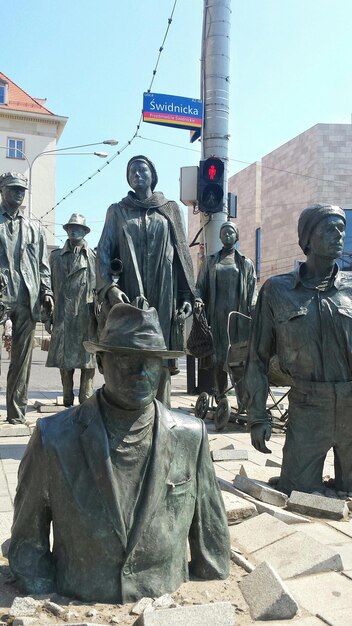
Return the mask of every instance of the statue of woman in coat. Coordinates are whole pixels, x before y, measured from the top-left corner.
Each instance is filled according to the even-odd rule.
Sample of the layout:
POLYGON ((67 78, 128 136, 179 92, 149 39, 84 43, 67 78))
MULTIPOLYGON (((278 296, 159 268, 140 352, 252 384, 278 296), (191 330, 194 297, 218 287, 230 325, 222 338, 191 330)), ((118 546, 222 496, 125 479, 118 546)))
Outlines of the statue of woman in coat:
POLYGON ((255 271, 252 261, 238 252, 234 247, 239 237, 237 225, 231 222, 225 222, 220 229, 220 238, 223 246, 221 250, 216 253, 205 258, 200 270, 196 285, 196 298, 194 308, 194 313, 199 312, 204 306, 208 323, 212 330, 214 341, 215 382, 217 392, 220 396, 225 392, 227 385, 227 374, 224 368, 226 361, 229 344, 228 331, 228 317, 230 312, 237 311, 243 315, 233 316, 231 322, 231 341, 235 343, 248 340, 250 327, 249 320, 242 316, 250 317, 255 306, 257 296, 255 271))
MULTIPOLYGON (((149 305, 156 308, 167 348, 182 350, 184 345, 176 344, 178 330, 183 320, 191 314, 194 288, 193 269, 179 208, 176 202, 168 200, 162 193, 154 191, 158 181, 157 173, 154 165, 146 156, 138 155, 131 158, 127 165, 127 180, 132 190, 119 203, 111 205, 107 212, 105 223, 97 249, 97 290, 99 299, 105 309, 122 302, 136 302, 145 299, 149 305), (113 279, 111 262, 118 258, 122 263, 123 268, 117 286, 113 279)), ((170 407, 170 375, 168 367, 164 367, 157 398, 167 406, 170 407)))

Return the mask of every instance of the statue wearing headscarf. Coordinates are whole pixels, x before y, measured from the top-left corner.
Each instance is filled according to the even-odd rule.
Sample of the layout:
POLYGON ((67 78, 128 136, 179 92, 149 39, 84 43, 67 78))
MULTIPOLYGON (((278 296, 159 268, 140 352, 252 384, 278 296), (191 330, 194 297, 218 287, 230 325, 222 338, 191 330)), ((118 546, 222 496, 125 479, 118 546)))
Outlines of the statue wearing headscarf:
MULTIPOLYGON (((104 227, 97 249, 97 289, 100 302, 107 308, 119 302, 139 302, 143 299, 157 310, 166 345, 170 349, 182 349, 181 345, 175 343, 179 334, 177 330, 183 320, 191 314, 194 288, 193 269, 179 208, 176 202, 166 199, 162 192, 154 192, 158 179, 154 164, 145 156, 139 155, 130 159, 127 165, 127 180, 132 190, 119 203, 110 205, 107 213, 104 227), (111 262, 116 259, 121 260, 123 268, 117 286, 112 273, 111 262)), ((164 367, 164 374, 157 398, 166 404, 170 405, 170 379, 168 371, 164 367)))
POLYGON ((266 444, 271 434, 271 420, 266 411, 269 360, 276 353, 280 368, 292 381, 289 397, 288 425, 278 488, 288 494, 293 490, 307 492, 318 491, 324 493, 322 478, 324 460, 329 449, 333 447, 335 460, 335 475, 333 486, 338 491, 352 494, 352 422, 350 417, 352 409, 352 274, 339 269, 336 259, 342 255, 346 221, 344 210, 337 206, 316 204, 301 212, 298 224, 299 244, 308 258, 293 272, 269 278, 260 291, 253 321, 245 383, 248 396, 247 408, 253 446, 260 452, 271 453, 266 444))

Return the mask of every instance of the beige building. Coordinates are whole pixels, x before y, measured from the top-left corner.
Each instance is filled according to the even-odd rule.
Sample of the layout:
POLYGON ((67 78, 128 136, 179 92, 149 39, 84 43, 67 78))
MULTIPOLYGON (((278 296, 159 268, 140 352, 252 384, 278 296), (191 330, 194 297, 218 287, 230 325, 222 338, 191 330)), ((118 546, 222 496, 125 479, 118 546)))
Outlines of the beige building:
MULTIPOLYGON (((53 114, 46 106, 45 100, 32 97, 7 77, 0 72, 0 173, 12 171, 24 174, 32 182, 32 219, 39 218, 55 205, 56 199, 55 187, 56 171, 56 157, 52 155, 42 155, 43 152, 55 150, 59 139, 67 122, 67 118, 53 114)), ((55 236, 54 232, 55 212, 50 215, 51 224, 46 230, 48 244, 54 244, 55 236)), ((28 217, 29 207, 29 195, 27 191, 24 204, 25 213, 28 217)))
POLYGON ((237 221, 240 232, 240 251, 255 261, 261 284, 269 276, 293 270, 297 260, 303 259, 304 255, 297 243, 297 227, 298 217, 303 208, 317 202, 337 204, 345 208, 352 208, 352 126, 348 124, 317 124, 262 158, 260 162, 252 164, 236 174, 229 179, 229 190, 237 195, 237 221))

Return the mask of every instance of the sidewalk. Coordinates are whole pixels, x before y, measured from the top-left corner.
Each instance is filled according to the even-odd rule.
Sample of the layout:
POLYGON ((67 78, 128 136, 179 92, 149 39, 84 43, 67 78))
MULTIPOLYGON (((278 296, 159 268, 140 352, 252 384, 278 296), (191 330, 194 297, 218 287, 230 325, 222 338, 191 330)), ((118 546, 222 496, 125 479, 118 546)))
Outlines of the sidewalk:
MULTIPOLYGON (((257 566, 262 551, 269 554, 264 558, 272 561, 300 606, 300 613, 290 623, 306 626, 318 626, 324 623, 333 626, 352 623, 352 522, 331 522, 324 520, 311 520, 309 524, 304 518, 301 523, 289 525, 283 535, 291 535, 283 538, 282 533, 276 536, 279 521, 270 515, 268 530, 263 515, 249 519, 257 525, 256 536, 261 536, 261 549, 253 550, 250 546, 253 536, 240 546, 244 556, 257 566), (302 559, 309 555, 292 554, 288 547, 280 557, 280 542, 298 535, 301 542, 305 540, 313 544, 316 540, 320 542, 322 555, 327 548, 341 556, 343 571, 339 572, 315 569, 317 573, 307 576, 307 564, 300 569, 297 563, 295 576, 285 575, 283 564, 296 559, 302 559)), ((17 427, 6 424, 6 401, 5 394, 8 365, 7 354, 3 352, 0 394, 0 545, 7 541, 10 536, 18 467, 29 439, 29 428, 25 427, 21 436, 17 427), (16 431, 20 436, 12 436, 16 431)), ((281 464, 284 433, 273 434, 269 444, 273 454, 265 456, 253 449, 245 426, 230 422, 222 433, 216 433, 213 420, 206 418, 206 422, 211 450, 218 450, 233 445, 236 449, 248 451, 248 464, 254 472, 264 467, 267 459, 281 464)), ((47 353, 35 348, 33 358, 27 419, 32 428, 38 418, 45 416, 34 408, 34 402, 55 405, 57 397, 63 396, 59 370, 45 367, 47 353)), ((174 411, 194 415, 194 407, 197 397, 186 394, 186 378, 185 359, 180 359, 181 373, 172 378, 172 407, 174 411)), ((240 461, 219 461, 214 463, 217 476, 231 486, 234 478, 244 463, 240 461)), ((250 528, 249 521, 230 527, 234 551, 238 549, 238 529, 250 528)), ((333 475, 333 456, 329 453, 324 472, 333 475)), ((104 378, 97 372, 95 382, 96 389, 101 386, 104 378)), ((287 622, 278 621, 265 623, 282 624, 287 622)), ((231 403, 235 406, 235 398, 230 396, 231 403)), ((78 384, 79 370, 74 381, 78 384)))

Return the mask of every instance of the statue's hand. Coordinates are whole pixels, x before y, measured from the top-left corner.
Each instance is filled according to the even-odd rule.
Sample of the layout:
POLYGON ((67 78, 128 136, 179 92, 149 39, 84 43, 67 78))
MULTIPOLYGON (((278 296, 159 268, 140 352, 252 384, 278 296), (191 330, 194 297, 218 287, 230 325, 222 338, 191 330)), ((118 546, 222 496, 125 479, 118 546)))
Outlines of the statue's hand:
POLYGON ((251 442, 255 449, 261 452, 269 455, 272 451, 266 446, 265 442, 270 440, 271 434, 271 424, 267 421, 262 423, 258 423, 251 427, 251 442))
POLYGON ((112 287, 107 293, 107 298, 109 303, 111 307, 115 305, 115 304, 124 303, 129 303, 130 301, 126 294, 121 290, 117 287, 112 287))
POLYGON ((182 303, 177 312, 177 317, 180 319, 187 319, 192 313, 192 306, 190 302, 186 301, 182 303))
POLYGON ((200 299, 196 299, 194 305, 194 315, 199 316, 203 308, 204 308, 204 304, 202 300, 200 299))
POLYGON ((43 303, 43 307, 48 317, 51 318, 53 314, 54 310, 54 300, 52 296, 50 295, 45 295, 44 298, 43 303))

